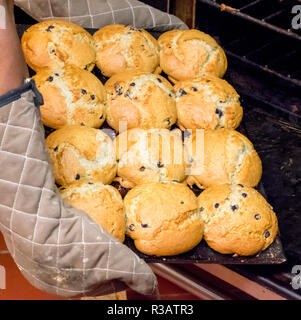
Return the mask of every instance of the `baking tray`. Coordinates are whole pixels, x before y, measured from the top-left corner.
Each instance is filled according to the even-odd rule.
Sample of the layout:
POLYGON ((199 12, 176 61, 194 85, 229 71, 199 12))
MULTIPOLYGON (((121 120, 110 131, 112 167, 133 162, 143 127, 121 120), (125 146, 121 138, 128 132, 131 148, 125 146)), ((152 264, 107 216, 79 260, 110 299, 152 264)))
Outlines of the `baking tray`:
MULTIPOLYGON (((233 257, 232 255, 219 254, 209 247, 204 240, 193 249, 183 254, 171 256, 161 256, 161 257, 146 255, 142 253, 135 248, 134 241, 127 236, 124 243, 142 259, 149 263, 202 263, 233 264, 280 264, 286 261, 286 258, 280 238, 279 233, 270 247, 262 252, 260 252, 255 255, 246 257, 242 256, 233 257)), ((129 190, 124 188, 117 182, 113 182, 112 185, 117 188, 123 197, 124 197, 129 190)), ((20 24, 16 26, 20 38, 26 29, 32 25, 29 25, 20 24)), ((96 66, 93 71, 93 72, 103 83, 108 79, 102 75, 96 66)), ((244 118, 240 126, 237 130, 248 137, 245 125, 245 119, 244 118)), ((256 189, 267 199, 263 185, 261 182, 256 189)), ((45 137, 55 130, 45 127, 45 137)), ((197 188, 192 188, 192 190, 197 196, 203 191, 197 188)), ((105 122, 101 128, 102 131, 109 127, 112 130, 105 122)), ((97 30, 87 29, 86 30, 92 34, 97 30)), ((160 33, 152 33, 157 39, 160 33)), ((31 70, 30 70, 31 75, 35 73, 31 70)), ((275 210, 277 214, 277 208, 275 210)))
MULTIPOLYGON (((185 253, 179 255, 159 257, 147 255, 140 252, 135 248, 134 241, 130 238, 126 236, 125 244, 129 247, 141 258, 150 263, 201 263, 236 264, 280 264, 286 261, 286 258, 280 238, 279 233, 276 237, 274 242, 267 249, 252 256, 245 257, 243 256, 239 256, 235 257, 232 255, 221 254, 211 249, 203 239, 201 243, 191 250, 185 253)), ((124 188, 118 183, 113 182, 112 185, 116 187, 122 195, 124 197, 129 190, 124 188)), ((263 195, 268 201, 262 181, 255 189, 263 195)), ((237 130, 248 137, 248 135, 244 123, 243 121, 237 130)), ((191 190, 195 193, 196 197, 203 191, 194 186, 191 190)), ((277 209, 275 209, 275 210, 277 214, 277 209)))

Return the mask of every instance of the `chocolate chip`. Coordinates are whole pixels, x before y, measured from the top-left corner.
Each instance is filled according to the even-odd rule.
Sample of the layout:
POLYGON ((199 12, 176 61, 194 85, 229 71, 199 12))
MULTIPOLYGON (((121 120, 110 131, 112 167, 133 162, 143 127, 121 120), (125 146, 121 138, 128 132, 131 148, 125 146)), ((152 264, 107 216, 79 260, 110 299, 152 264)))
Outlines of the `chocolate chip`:
POLYGON ((157 78, 157 81, 160 83, 162 83, 162 80, 159 78, 157 78))
POLYGON ((242 195, 245 199, 247 196, 247 194, 246 193, 242 193, 242 195))
POLYGON ((59 74, 57 73, 53 74, 58 77, 59 77, 59 74))
POLYGON ((47 32, 51 32, 51 29, 56 28, 52 25, 50 25, 46 30, 47 32))
POLYGON ((193 163, 194 161, 194 159, 192 158, 190 158, 189 163, 193 163))
POLYGON ((216 203, 215 206, 215 208, 218 208, 219 207, 219 203, 216 203))
POLYGON ((206 80, 207 83, 211 82, 209 81, 211 80, 206 80))
POLYGON ((184 201, 179 202, 182 204, 184 204, 184 201))
POLYGON ((80 178, 80 174, 76 174, 75 179, 75 180, 79 180, 80 178))
POLYGON ((143 166, 141 166, 139 170, 142 171, 144 171, 146 168, 143 166))
POLYGON ((171 122, 170 119, 170 118, 168 118, 164 120, 166 121, 169 126, 171 122))
POLYGON ((203 209, 205 208, 201 207, 199 208, 199 212, 201 212, 205 210, 203 209))
POLYGON ((53 77, 51 76, 50 75, 47 79, 47 81, 52 82, 53 81, 53 77))
POLYGON ((95 95, 93 94, 90 96, 93 101, 95 99, 95 95))
POLYGON ((103 115, 102 115, 98 118, 101 119, 103 118, 103 115))
POLYGON ((189 138, 187 137, 191 136, 192 133, 188 130, 186 128, 184 131, 184 138, 189 138))
POLYGON ((81 90, 82 94, 85 94, 83 95, 87 94, 87 91, 85 89, 83 89, 81 90))
POLYGON ((219 117, 222 117, 223 115, 223 111, 217 108, 215 112, 215 113, 219 115, 219 117))
POLYGON ((58 151, 58 146, 57 146, 52 150, 56 152, 58 151))
POLYGON ((148 224, 141 224, 142 229, 143 228, 147 228, 148 226, 148 224))
POLYGON ((241 187, 245 187, 241 184, 237 184, 241 187))
POLYGON ((267 229, 264 234, 265 238, 268 238, 270 235, 270 233, 267 229))
POLYGON ((65 187, 61 187, 60 190, 65 190, 66 188, 65 187))
POLYGON ((129 97, 131 100, 130 93, 131 93, 129 89, 125 92, 124 97, 129 97))
POLYGON ((192 90, 196 92, 197 91, 199 90, 195 87, 191 87, 192 90))
POLYGON ((53 49, 49 52, 51 53, 55 53, 55 50, 53 49))
POLYGON ((82 121, 80 124, 81 126, 85 126, 85 125, 82 121))
POLYGON ((260 220, 260 218, 261 218, 259 213, 256 213, 254 216, 254 217, 256 220, 260 220))
POLYGON ((136 84, 133 82, 128 85, 132 86, 135 86, 136 84))
POLYGON ((117 95, 122 95, 123 92, 122 91, 123 88, 117 84, 115 84, 114 86, 115 92, 116 90, 117 95))
POLYGON ((235 205, 231 206, 232 211, 238 210, 239 206, 238 205, 235 205))
POLYGON ((88 183, 89 185, 93 185, 95 183, 89 182, 88 183))
POLYGON ((128 228, 130 231, 134 231, 135 227, 134 224, 130 224, 128 228))
POLYGON ((179 89, 180 96, 186 95, 188 93, 183 89, 179 89))
POLYGON ((158 167, 160 168, 164 167, 164 164, 163 164, 159 161, 157 164, 158 167))
POLYGON ((84 68, 84 70, 88 71, 88 66, 87 64, 84 68))
POLYGON ((172 97, 172 95, 173 94, 169 93, 169 97, 172 97))

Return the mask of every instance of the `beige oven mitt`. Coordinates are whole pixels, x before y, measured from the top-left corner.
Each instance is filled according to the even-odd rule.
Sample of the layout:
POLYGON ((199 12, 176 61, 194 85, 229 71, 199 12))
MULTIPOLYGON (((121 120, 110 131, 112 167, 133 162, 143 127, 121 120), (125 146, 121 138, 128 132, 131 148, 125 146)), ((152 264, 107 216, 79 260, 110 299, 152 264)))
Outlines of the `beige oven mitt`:
POLYGON ((132 25, 139 28, 143 28, 161 32, 173 29, 187 29, 188 27, 177 17, 161 11, 139 1, 133 0, 56 0, 15 0, 15 4, 35 19, 41 21, 56 19, 69 21, 77 24, 85 28, 100 28, 106 25, 113 24, 119 24, 132 25))
POLYGON ((41 121, 39 109, 35 105, 42 105, 42 97, 36 89, 34 81, 30 80, 22 87, 9 92, 0 97, 0 230, 3 234, 8 248, 14 260, 25 277, 35 286, 50 293, 65 296, 90 295, 103 295, 122 290, 128 287, 143 294, 151 294, 155 292, 157 287, 157 280, 149 266, 124 245, 117 240, 98 225, 86 214, 65 203, 60 196, 55 184, 50 162, 44 141, 44 131, 41 121))

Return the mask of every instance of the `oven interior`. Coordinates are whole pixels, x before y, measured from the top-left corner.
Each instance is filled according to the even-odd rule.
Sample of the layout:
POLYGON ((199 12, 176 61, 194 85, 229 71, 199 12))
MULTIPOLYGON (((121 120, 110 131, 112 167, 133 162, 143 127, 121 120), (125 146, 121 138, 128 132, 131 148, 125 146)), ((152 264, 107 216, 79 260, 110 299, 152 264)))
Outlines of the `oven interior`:
POLYGON ((301 28, 296 30, 292 27, 292 7, 300 3, 299 1, 271 0, 244 1, 236 0, 197 0, 196 5, 196 28, 210 34, 217 39, 225 50, 229 60, 229 67, 225 77, 236 89, 241 96, 242 104, 244 108, 244 123, 250 139, 253 143, 263 162, 263 173, 262 182, 268 198, 278 215, 281 237, 288 260, 293 264, 301 263, 301 168, 300 164, 301 152, 301 28), (220 5, 224 3, 231 8, 225 9, 220 5))

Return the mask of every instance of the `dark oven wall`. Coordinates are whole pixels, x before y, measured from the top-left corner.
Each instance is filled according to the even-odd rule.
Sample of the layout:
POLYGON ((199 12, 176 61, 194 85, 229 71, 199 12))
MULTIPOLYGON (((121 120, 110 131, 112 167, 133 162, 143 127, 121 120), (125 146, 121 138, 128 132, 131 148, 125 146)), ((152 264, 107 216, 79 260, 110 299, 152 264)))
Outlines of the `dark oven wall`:
MULTIPOLYGON (((236 12, 221 10, 220 5, 223 1, 196 0, 196 28, 214 36, 225 50, 229 61, 229 65, 225 78, 233 85, 240 95, 244 111, 243 123, 245 124, 248 134, 263 162, 263 174, 262 181, 269 201, 278 215, 281 239, 287 256, 292 264, 300 264, 301 260, 301 171, 300 167, 301 151, 301 44, 300 30, 291 35, 287 35, 285 29, 293 17, 290 4, 295 2, 272 0, 268 1, 274 5, 258 7, 259 11, 255 11, 255 7, 268 2, 264 0, 252 1, 245 1, 243 5, 254 3, 252 6, 236 12), (283 32, 253 20, 266 15, 270 15, 274 12, 275 16, 268 21, 284 31, 283 32), (276 17, 284 11, 282 20, 276 21, 276 17), (250 16, 249 18, 242 16, 243 11, 250 16), (283 11, 285 5, 289 7, 283 11)), ((241 5, 243 1, 228 0, 223 2, 237 8, 241 5)))
POLYGON ((36 20, 35 20, 28 15, 22 10, 19 7, 15 6, 14 9, 15 14, 15 18, 16 24, 32 24, 36 23, 36 20))
POLYGON ((169 4, 170 0, 143 0, 145 1, 141 1, 160 10, 167 12, 169 11, 169 4))

